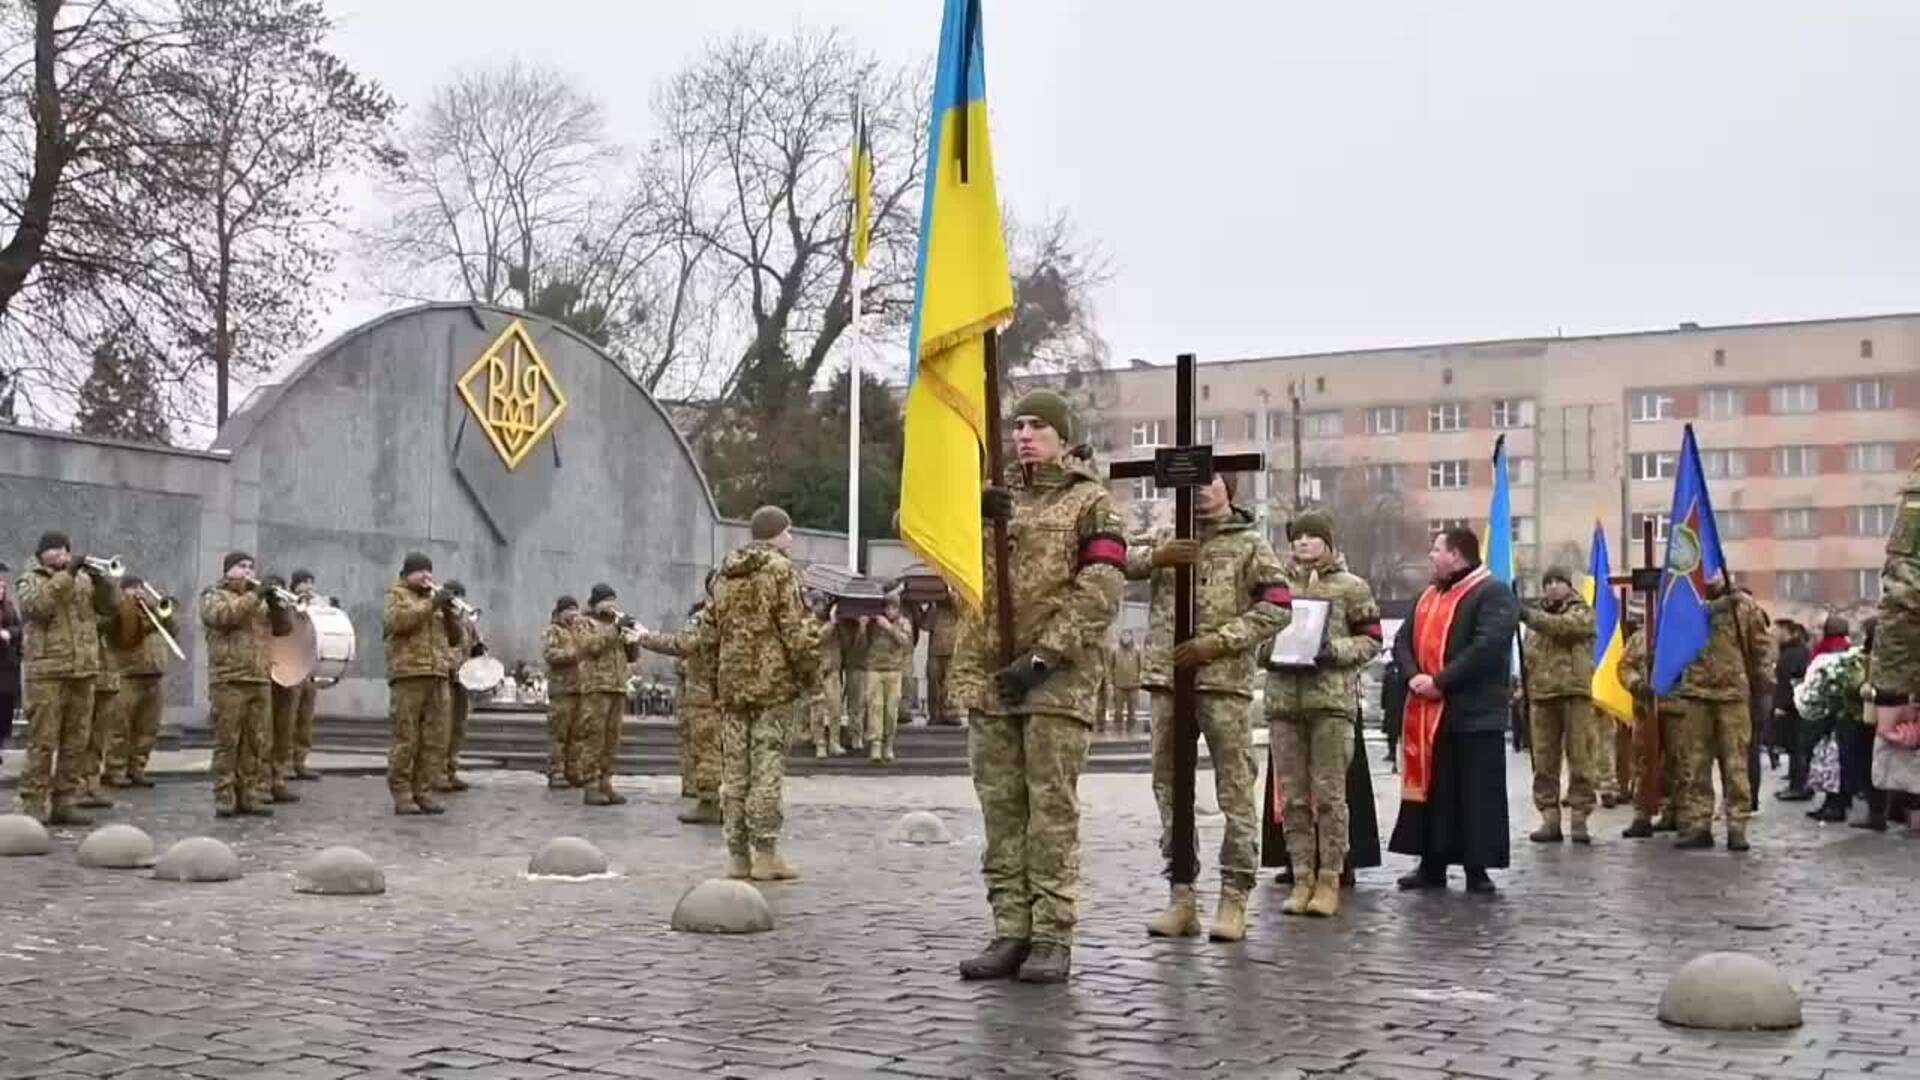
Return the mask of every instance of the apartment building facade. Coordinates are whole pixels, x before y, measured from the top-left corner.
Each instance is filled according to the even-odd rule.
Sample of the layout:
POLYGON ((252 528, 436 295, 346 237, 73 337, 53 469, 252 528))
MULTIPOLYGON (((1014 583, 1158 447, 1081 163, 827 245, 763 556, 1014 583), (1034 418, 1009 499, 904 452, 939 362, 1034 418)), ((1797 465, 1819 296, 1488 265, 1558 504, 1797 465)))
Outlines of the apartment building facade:
MULTIPOLYGON (((1416 587, 1422 566, 1417 538, 1454 523, 1486 528, 1495 439, 1507 436, 1517 561, 1530 579, 1551 564, 1583 569, 1595 521, 1605 524, 1617 572, 1641 556, 1640 531, 1650 523, 1663 544, 1683 424, 1694 424, 1729 563, 1772 611, 1805 620, 1832 610, 1859 613, 1877 599, 1879 568, 1900 482, 1920 448, 1920 313, 1584 336, 1458 343, 1203 363, 1199 376, 1198 436, 1224 450, 1266 449, 1271 470, 1241 501, 1258 505, 1263 487, 1269 522, 1278 533, 1296 500, 1354 514, 1398 513, 1414 537, 1399 581, 1376 582, 1390 596, 1416 587)), ((1172 364, 1134 362, 1089 390, 1092 439, 1107 458, 1145 455, 1174 439, 1172 364)), ((1166 518, 1168 501, 1143 482, 1113 484, 1138 526, 1166 518)))

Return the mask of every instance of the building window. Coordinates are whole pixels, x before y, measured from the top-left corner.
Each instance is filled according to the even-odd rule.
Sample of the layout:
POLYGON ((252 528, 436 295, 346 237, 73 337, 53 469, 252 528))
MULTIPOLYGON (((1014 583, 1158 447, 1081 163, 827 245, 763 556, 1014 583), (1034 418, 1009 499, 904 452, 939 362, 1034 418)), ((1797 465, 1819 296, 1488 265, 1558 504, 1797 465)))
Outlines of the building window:
POLYGON ((1774 461, 1774 475, 1782 477, 1805 477, 1815 475, 1818 470, 1818 448, 1809 446, 1786 446, 1775 449, 1773 457, 1774 461))
POLYGON ((1884 538, 1890 536, 1896 516, 1895 507, 1891 505, 1864 505, 1847 508, 1847 530, 1849 535, 1857 537, 1884 538))
POLYGON ((1818 601, 1818 577, 1816 572, 1811 570, 1779 571, 1776 576, 1775 598, 1779 600, 1807 603, 1814 603, 1818 601))
POLYGON ((1245 437, 1248 442, 1258 442, 1260 429, 1259 425, 1261 413, 1248 412, 1243 415, 1245 437))
POLYGON ((1890 443, 1866 443, 1850 445, 1847 449, 1847 467, 1849 472, 1864 473, 1889 472, 1896 470, 1896 454, 1894 445, 1890 443))
POLYGON ((1650 521, 1654 527, 1654 540, 1656 545, 1665 543, 1668 536, 1669 514, 1663 513, 1635 513, 1630 516, 1630 542, 1636 544, 1640 543, 1645 531, 1646 526, 1650 521))
POLYGON ((1302 438, 1314 439, 1340 437, 1344 432, 1343 414, 1338 411, 1325 411, 1302 414, 1302 438))
POLYGON ((1388 435, 1399 434, 1405 430, 1405 410, 1400 407, 1373 407, 1366 412, 1366 433, 1374 435, 1388 435))
POLYGON ((1516 516, 1511 519, 1512 541, 1515 546, 1536 545, 1538 541, 1537 519, 1530 516, 1516 516))
POLYGON ((1509 483, 1514 486, 1530 486, 1536 482, 1536 459, 1529 457, 1509 458, 1509 483))
POLYGON ((1816 535, 1817 530, 1816 515, 1812 508, 1789 508, 1777 510, 1775 514, 1774 531, 1776 536, 1782 538, 1807 538, 1816 535))
POLYGON ((1737 540, 1746 538, 1749 532, 1748 515, 1740 512, 1716 511, 1715 524, 1719 537, 1723 540, 1737 540))
POLYGON ((1288 415, 1281 412, 1268 412, 1268 438, 1276 440, 1286 438, 1285 423, 1288 415))
POLYGON ((1428 410, 1428 431, 1433 432, 1454 432, 1464 430, 1464 404, 1456 402, 1431 405, 1428 410))
POLYGON ((1851 410, 1876 410, 1889 409, 1893 407, 1891 388, 1886 381, 1877 380, 1861 380, 1849 382, 1846 387, 1846 407, 1851 410))
POLYGON ((1535 423, 1535 402, 1531 399, 1497 399, 1493 405, 1493 426, 1497 429, 1513 429, 1532 428, 1535 423))
POLYGON ((1210 400, 1210 385, 1203 385, 1201 388, 1201 400, 1206 401, 1210 400))
POLYGON ((1861 339, 1859 346, 1859 356, 1863 359, 1869 359, 1873 358, 1873 343, 1872 339, 1861 339))
POLYGON ((1676 474, 1676 454, 1669 452, 1653 452, 1629 454, 1629 479, 1639 481, 1671 480, 1676 474))
POLYGON ((1452 519, 1429 519, 1428 526, 1428 532, 1430 536, 1435 536, 1453 529, 1465 529, 1470 527, 1471 523, 1468 519, 1454 518, 1452 519))
POLYGON ((1777 384, 1769 388, 1769 411, 1776 414, 1799 414, 1815 412, 1818 408, 1818 392, 1816 384, 1806 383, 1777 384))
POLYGON ((1850 599, 1854 601, 1863 601, 1876 604, 1881 598, 1882 582, 1881 572, 1877 569, 1863 568, 1849 571, 1848 578, 1850 599))
POLYGON ((1401 490, 1403 484, 1404 468, 1401 464, 1370 464, 1366 467, 1366 480, 1369 491, 1388 492, 1401 490))
POLYGON ((1450 460, 1430 463, 1428 477, 1428 488, 1432 490, 1459 489, 1468 486, 1469 466, 1467 460, 1450 460))
POLYGON ((1195 427, 1196 445, 1212 445, 1217 443, 1219 439, 1220 421, 1218 417, 1204 417, 1196 420, 1195 427))
POLYGON ((1130 486, 1130 497, 1132 502, 1148 502, 1159 498, 1158 490, 1152 477, 1139 477, 1132 480, 1130 486))
POLYGON ((1719 479, 1740 478, 1746 476, 1746 456, 1743 452, 1735 450, 1707 450, 1701 452, 1703 472, 1708 479, 1719 479))
POLYGON ((1738 387, 1712 387, 1703 391, 1701 408, 1704 418, 1710 420, 1723 420, 1737 418, 1744 414, 1744 392, 1738 387))
POLYGON ((1726 362, 1726 352, 1724 348, 1717 348, 1713 350, 1713 364, 1717 367, 1724 367, 1726 362))
POLYGON ((1656 391, 1638 391, 1630 395, 1630 418, 1632 422, 1648 422, 1671 419, 1674 412, 1674 399, 1671 395, 1656 391))
POLYGON ((1162 420, 1134 422, 1131 429, 1131 445, 1136 448, 1167 446, 1166 436, 1167 422, 1162 420))

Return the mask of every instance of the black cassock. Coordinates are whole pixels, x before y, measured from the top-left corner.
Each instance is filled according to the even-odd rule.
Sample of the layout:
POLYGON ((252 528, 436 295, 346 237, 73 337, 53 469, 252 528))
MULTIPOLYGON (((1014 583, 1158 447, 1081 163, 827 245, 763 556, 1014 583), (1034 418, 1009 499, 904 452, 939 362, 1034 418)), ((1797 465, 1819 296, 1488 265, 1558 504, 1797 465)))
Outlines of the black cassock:
MULTIPOLYGON (((1344 871, 1350 873, 1356 869, 1379 866, 1382 860, 1377 817, 1369 767, 1364 744, 1360 714, 1356 711, 1353 727, 1355 745, 1347 776, 1346 793, 1349 815, 1349 847, 1344 871)), ((1270 753, 1261 811, 1262 823, 1261 866, 1266 867, 1291 867, 1283 829, 1274 814, 1274 784, 1270 753)))

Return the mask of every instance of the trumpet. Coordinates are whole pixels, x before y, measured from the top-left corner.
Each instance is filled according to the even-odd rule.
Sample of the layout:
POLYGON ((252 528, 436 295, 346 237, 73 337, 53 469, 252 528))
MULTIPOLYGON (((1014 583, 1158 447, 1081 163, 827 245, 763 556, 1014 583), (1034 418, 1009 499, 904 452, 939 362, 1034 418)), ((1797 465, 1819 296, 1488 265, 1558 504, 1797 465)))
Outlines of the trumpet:
POLYGON ((623 641, 632 644, 638 643, 641 638, 645 633, 645 628, 633 617, 615 609, 612 613, 617 628, 623 641))
MULTIPOLYGON (((448 597, 448 605, 458 618, 470 621, 477 620, 481 614, 481 609, 469 603, 462 597, 456 595, 448 597)), ((435 583, 430 590, 431 597, 437 601, 446 592, 445 587, 435 583)))
POLYGON ((94 556, 86 556, 83 561, 87 569, 110 579, 117 579, 125 575, 125 564, 121 557, 117 556, 104 559, 94 556))
POLYGON ((186 659, 185 654, 175 638, 165 627, 164 622, 174 615, 175 604, 172 598, 163 596, 149 584, 142 582, 143 595, 135 598, 143 614, 171 652, 183 663, 186 659))

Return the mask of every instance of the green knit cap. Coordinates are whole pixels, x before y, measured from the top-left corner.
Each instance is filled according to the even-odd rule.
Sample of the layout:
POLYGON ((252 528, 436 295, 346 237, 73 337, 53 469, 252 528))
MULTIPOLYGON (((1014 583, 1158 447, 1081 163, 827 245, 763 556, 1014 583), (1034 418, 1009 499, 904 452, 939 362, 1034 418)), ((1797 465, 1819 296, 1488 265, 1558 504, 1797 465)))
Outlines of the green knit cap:
POLYGON ((1298 515, 1289 523, 1287 533, 1289 540, 1304 536, 1313 536, 1321 539, 1331 547, 1333 543, 1333 523, 1330 516, 1320 511, 1307 511, 1298 515))
POLYGON ((1074 412, 1065 398, 1057 392, 1044 389, 1036 389, 1027 393, 1014 405, 1011 415, 1015 418, 1023 416, 1032 416, 1044 421, 1060 435, 1063 443, 1071 445, 1075 442, 1076 432, 1074 412))

